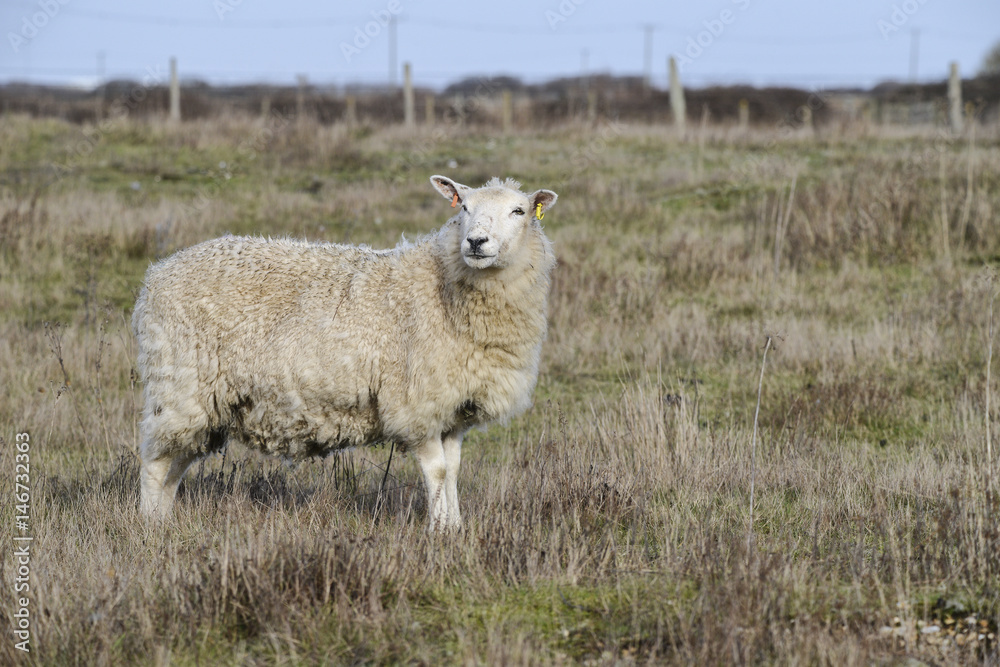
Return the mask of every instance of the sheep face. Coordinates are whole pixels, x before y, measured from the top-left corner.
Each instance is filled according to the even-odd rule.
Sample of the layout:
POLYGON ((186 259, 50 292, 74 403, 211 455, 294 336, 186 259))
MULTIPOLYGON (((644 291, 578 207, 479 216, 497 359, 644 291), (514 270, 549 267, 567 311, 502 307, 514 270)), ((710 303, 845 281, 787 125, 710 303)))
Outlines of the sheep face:
POLYGON ((548 190, 539 190, 531 194, 521 193, 519 183, 509 179, 504 182, 493 179, 481 188, 471 188, 442 176, 432 176, 432 185, 459 210, 451 222, 460 226, 460 244, 459 251, 465 264, 472 269, 503 268, 515 264, 522 245, 521 240, 530 226, 536 222, 556 201, 558 195, 548 190))

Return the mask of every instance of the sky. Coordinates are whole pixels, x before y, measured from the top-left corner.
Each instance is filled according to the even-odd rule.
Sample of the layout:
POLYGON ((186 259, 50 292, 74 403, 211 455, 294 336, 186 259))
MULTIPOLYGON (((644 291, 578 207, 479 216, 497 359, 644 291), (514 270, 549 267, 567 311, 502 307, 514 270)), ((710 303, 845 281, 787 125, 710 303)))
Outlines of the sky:
POLYGON ((417 0, 360 0, 352 2, 237 0, 174 0, 170 3, 117 0, 1 0, 0 80, 92 86, 103 79, 165 80, 170 58, 176 57, 182 80, 198 79, 218 84, 263 82, 292 85, 300 74, 316 85, 400 83, 403 62, 410 62, 415 84, 437 89, 468 76, 511 75, 531 83, 580 74, 649 75, 654 86, 667 86, 667 57, 677 56, 684 85, 789 85, 803 88, 870 87, 882 81, 944 80, 950 61, 957 61, 963 77, 977 73, 988 50, 1000 40, 1000 0, 713 0, 708 2, 635 0, 561 0, 446 3, 417 0))

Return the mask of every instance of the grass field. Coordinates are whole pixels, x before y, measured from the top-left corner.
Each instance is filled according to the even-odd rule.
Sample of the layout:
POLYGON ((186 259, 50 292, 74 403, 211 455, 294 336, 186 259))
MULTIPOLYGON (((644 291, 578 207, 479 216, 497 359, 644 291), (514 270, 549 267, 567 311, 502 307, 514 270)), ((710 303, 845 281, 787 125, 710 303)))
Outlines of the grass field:
POLYGON ((989 479, 999 471, 995 351, 1000 311, 1000 132, 979 127, 974 141, 929 131, 756 129, 749 136, 721 127, 684 139, 662 128, 605 123, 506 136, 446 127, 419 131, 233 118, 176 126, 120 120, 93 128, 5 115, 0 122, 0 517, 7 535, 2 562, 0 663, 62 665, 176 664, 883 664, 1000 664, 1000 483, 989 479), (547 343, 533 409, 513 422, 468 436, 459 487, 466 527, 459 536, 428 536, 423 491, 415 462, 382 448, 360 450, 293 467, 234 448, 189 471, 169 527, 148 526, 138 514, 136 346, 127 323, 146 266, 177 249, 229 232, 390 246, 438 228, 451 212, 427 181, 436 172, 475 186, 498 174, 561 195, 544 224, 557 252, 547 343), (15 501, 18 433, 28 433, 30 508, 15 501), (19 651, 15 634, 23 596, 27 598, 30 654, 19 651), (30 543, 26 592, 15 592, 19 563, 12 553, 30 543), (752 437, 763 363, 757 438, 752 437))

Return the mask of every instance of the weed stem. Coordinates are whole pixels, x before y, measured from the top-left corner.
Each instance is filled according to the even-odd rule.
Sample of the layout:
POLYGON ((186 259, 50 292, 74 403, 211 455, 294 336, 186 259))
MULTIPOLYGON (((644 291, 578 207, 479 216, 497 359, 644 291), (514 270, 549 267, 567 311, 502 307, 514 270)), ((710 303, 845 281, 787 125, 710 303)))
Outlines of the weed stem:
POLYGON ((756 471, 755 463, 759 413, 761 401, 763 380, 766 362, 766 356, 772 344, 772 337, 769 333, 766 338, 766 343, 763 354, 760 378, 759 381, 757 401, 754 418, 751 445, 751 469, 750 492, 750 510, 748 540, 748 558, 753 544, 754 528, 755 479, 756 471))

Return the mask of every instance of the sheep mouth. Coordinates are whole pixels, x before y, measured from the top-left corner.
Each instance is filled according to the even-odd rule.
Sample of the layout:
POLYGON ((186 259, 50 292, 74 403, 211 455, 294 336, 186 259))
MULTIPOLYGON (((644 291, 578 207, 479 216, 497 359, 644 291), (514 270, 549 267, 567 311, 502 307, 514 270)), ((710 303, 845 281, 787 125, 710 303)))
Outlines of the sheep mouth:
POLYGON ((464 254, 463 258, 465 262, 469 267, 477 269, 483 269, 493 265, 497 258, 497 255, 489 255, 481 253, 473 253, 472 252, 464 254))

